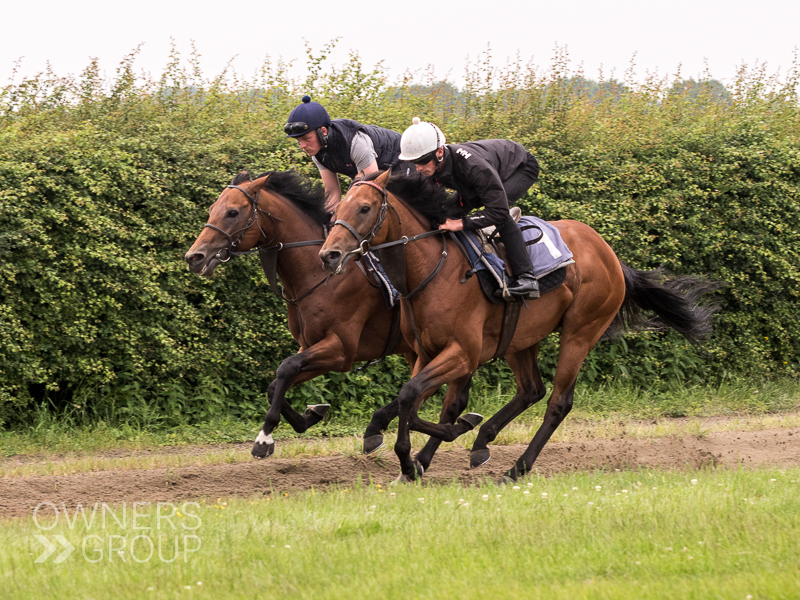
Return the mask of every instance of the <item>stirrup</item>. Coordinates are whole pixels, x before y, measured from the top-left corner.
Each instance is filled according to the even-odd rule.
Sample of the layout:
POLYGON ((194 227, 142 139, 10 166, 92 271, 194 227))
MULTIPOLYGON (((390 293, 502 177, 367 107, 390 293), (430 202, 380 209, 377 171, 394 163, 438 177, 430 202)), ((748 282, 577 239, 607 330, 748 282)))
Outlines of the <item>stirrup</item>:
POLYGON ((527 276, 518 278, 513 282, 513 286, 509 284, 508 291, 512 296, 521 296, 534 299, 540 297, 539 286, 538 282, 532 274, 527 276))

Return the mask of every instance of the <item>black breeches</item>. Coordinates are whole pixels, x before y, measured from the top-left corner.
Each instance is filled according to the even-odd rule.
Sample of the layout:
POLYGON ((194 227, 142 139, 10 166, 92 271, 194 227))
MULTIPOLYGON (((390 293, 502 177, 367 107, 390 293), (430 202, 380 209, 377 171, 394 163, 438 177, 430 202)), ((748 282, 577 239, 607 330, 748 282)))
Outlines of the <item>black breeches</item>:
MULTIPOLYGON (((506 258, 513 275, 518 277, 521 273, 528 272, 533 273, 533 266, 520 230, 510 215, 502 228, 498 227, 500 238, 506 249, 506 258)), ((538 179, 539 169, 538 160, 529 152, 527 162, 519 167, 503 184, 508 200, 509 206, 521 198, 538 179)))
POLYGON ((509 204, 510 205, 519 200, 538 179, 539 169, 538 161, 532 154, 528 153, 528 158, 527 162, 519 167, 503 184, 509 204))

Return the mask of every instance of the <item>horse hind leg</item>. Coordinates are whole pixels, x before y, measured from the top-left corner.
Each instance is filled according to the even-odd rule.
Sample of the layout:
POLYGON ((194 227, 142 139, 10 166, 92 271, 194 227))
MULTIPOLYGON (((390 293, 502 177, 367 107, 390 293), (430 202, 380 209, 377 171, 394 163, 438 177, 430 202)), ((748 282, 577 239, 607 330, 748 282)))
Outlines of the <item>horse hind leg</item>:
POLYGON ((595 321, 589 326, 580 330, 571 332, 566 324, 562 333, 558 361, 551 395, 549 399, 543 421, 526 450, 511 469, 507 471, 501 483, 511 480, 515 481, 520 477, 530 472, 542 449, 563 420, 572 409, 576 382, 580 368, 588 353, 606 329, 611 318, 603 322, 595 321))
POLYGON ((545 396, 546 390, 542 379, 537 360, 539 343, 530 348, 505 357, 515 374, 517 383, 517 392, 512 400, 496 413, 481 427, 470 454, 470 468, 476 468, 488 462, 491 456, 488 446, 509 423, 523 412, 538 402, 545 396))

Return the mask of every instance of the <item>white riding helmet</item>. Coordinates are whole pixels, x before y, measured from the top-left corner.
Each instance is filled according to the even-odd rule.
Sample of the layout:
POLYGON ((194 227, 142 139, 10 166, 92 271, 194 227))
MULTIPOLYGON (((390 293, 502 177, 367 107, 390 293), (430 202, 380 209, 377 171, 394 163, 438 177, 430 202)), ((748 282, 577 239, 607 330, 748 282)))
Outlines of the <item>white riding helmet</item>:
POLYGON ((402 135, 400 145, 402 149, 398 159, 411 161, 415 160, 444 146, 446 142, 445 136, 439 128, 433 123, 422 121, 417 117, 412 118, 412 125, 405 130, 402 135))

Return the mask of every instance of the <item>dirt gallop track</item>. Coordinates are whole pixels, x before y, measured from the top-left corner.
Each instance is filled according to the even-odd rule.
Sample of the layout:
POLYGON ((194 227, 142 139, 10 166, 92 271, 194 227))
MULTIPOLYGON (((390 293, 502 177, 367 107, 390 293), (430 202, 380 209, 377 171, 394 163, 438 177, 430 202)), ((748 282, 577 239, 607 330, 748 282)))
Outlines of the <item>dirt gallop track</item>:
MULTIPOLYGON (((376 458, 336 456, 309 458, 255 460, 230 464, 202 465, 168 469, 105 471, 59 476, 43 476, 0 479, 0 516, 7 517, 28 515, 39 503, 46 502, 73 507, 82 502, 84 506, 96 503, 169 502, 233 496, 249 497, 314 488, 323 489, 333 486, 352 486, 358 477, 385 485, 397 477, 399 466, 392 451, 384 451, 376 458)), ((548 444, 536 464, 536 471, 546 476, 572 471, 649 468, 684 469, 703 467, 785 467, 800 466, 800 429, 769 429, 756 431, 726 431, 697 436, 637 439, 589 440, 548 444)), ((439 453, 425 476, 426 482, 444 482, 456 480, 466 484, 497 478, 520 456, 526 446, 492 446, 492 461, 478 469, 469 471, 468 450, 456 449, 439 453)), ((236 452, 249 453, 250 444, 233 446, 236 452)), ((179 449, 193 455, 197 448, 179 449)))

